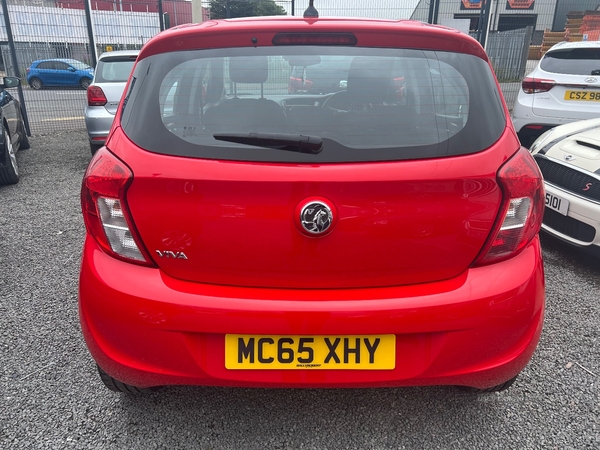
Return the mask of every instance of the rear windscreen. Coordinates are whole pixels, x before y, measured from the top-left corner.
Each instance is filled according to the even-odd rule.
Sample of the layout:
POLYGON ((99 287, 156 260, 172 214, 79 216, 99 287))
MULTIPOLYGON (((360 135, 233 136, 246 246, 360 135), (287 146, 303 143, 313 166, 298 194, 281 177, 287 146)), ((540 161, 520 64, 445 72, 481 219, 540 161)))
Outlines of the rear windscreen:
POLYGON ((600 75, 600 48, 577 48, 571 49, 557 50, 546 53, 540 64, 540 68, 545 71, 555 73, 575 75, 600 75))
POLYGON ((95 83, 108 82, 125 82, 127 81, 135 63, 135 56, 131 57, 114 57, 102 59, 98 62, 95 74, 95 83))
POLYGON ((122 125, 125 132, 138 146, 153 152, 203 158, 256 161, 309 162, 382 161, 436 157, 473 153, 487 148, 499 138, 506 125, 502 101, 487 62, 471 55, 407 49, 389 49, 312 46, 277 46, 269 47, 183 51, 156 55, 140 61, 136 67, 123 110, 122 125), (290 142, 310 136, 323 142, 319 154, 306 154, 294 146, 278 145, 265 138, 274 134, 290 142), (255 137, 251 146, 241 137, 255 137))

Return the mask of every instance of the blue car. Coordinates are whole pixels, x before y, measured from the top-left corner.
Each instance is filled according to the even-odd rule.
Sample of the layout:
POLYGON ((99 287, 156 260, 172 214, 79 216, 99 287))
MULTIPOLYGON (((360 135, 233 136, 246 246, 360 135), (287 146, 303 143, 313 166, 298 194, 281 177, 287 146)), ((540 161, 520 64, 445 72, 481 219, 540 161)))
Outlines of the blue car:
POLYGON ((34 61, 27 70, 27 83, 34 89, 38 90, 44 87, 80 87, 86 89, 91 84, 95 70, 87 64, 78 60, 72 59, 46 59, 34 61))

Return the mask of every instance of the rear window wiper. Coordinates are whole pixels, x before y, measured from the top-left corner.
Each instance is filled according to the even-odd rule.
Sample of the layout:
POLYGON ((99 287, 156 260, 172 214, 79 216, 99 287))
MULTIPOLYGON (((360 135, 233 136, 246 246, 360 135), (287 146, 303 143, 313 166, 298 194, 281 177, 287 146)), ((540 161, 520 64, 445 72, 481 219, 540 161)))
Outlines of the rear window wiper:
POLYGON ((217 140, 275 149, 303 153, 317 154, 321 152, 323 145, 322 138, 315 136, 296 134, 268 133, 217 133, 212 136, 217 140))

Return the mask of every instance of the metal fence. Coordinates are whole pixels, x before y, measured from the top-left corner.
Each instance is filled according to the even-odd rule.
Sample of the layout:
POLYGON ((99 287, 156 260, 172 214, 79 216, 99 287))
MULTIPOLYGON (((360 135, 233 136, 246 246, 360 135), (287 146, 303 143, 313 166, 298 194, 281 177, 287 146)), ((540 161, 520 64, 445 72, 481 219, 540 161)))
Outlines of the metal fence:
POLYGON ((530 44, 533 32, 533 27, 529 26, 527 28, 507 31, 496 31, 488 34, 486 41, 486 51, 499 81, 506 101, 510 108, 515 103, 520 87, 520 82, 528 71, 532 70, 532 64, 528 64, 528 60, 530 44))
MULTIPOLYGON (((30 69, 34 61, 57 58, 69 58, 93 66, 97 56, 105 51, 124 49, 137 49, 162 29, 192 22, 192 3, 188 0, 0 0, 2 5, 0 21, 0 69, 8 75, 20 76, 23 81, 22 97, 26 106, 32 135, 86 128, 82 117, 87 94, 80 84, 58 88, 33 89, 28 82, 31 78, 30 69), (11 32, 16 58, 12 58, 9 46, 9 30, 11 32)), ((374 0, 367 2, 340 0, 316 0, 321 16, 366 16, 393 19, 412 19, 452 26, 477 37, 486 36, 486 48, 500 81, 507 102, 511 108, 520 86, 520 80, 532 66, 532 58, 538 58, 543 49, 545 30, 557 32, 553 28, 566 26, 569 0, 374 0), (565 11, 565 18, 555 16, 557 11, 565 11), (531 43, 540 50, 530 52, 531 43)), ((228 12, 240 12, 231 6, 241 4, 243 0, 202 0, 202 16, 205 21, 217 12, 215 4, 228 5, 228 12)), ((275 4, 287 15, 301 15, 308 4, 308 0, 275 0, 275 4)), ((596 2, 600 7, 600 0, 580 0, 588 5, 596 2)))

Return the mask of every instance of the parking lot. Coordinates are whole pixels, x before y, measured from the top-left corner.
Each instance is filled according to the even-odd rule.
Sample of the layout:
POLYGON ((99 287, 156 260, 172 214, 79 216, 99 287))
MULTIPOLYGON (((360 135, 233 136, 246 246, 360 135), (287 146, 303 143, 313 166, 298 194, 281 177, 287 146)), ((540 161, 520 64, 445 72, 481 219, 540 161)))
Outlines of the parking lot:
POLYGON ((264 449, 503 448, 600 448, 600 301, 600 265, 597 260, 547 238, 543 239, 547 284, 547 315, 541 342, 530 364, 509 391, 476 396, 451 387, 392 389, 290 390, 172 387, 145 396, 131 397, 110 392, 101 383, 80 333, 77 311, 77 279, 84 228, 79 209, 80 181, 90 157, 85 131, 36 136, 31 139, 32 148, 17 154, 23 177, 17 185, 0 187, 0 448, 7 449, 114 449, 186 448, 203 449, 264 449))

